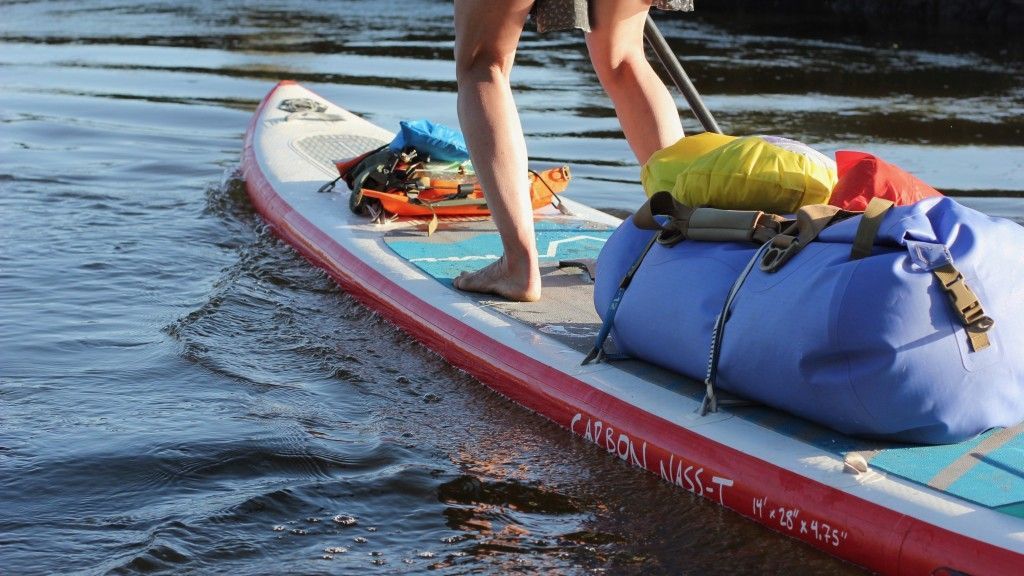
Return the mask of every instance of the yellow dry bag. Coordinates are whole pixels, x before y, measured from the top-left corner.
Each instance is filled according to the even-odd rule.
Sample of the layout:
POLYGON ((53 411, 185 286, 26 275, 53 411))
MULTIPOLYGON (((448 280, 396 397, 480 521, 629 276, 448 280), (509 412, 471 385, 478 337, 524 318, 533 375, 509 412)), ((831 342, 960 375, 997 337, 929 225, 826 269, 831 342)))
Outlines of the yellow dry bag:
POLYGON ((833 160, 797 141, 769 136, 734 137, 705 133, 683 138, 675 144, 655 153, 642 170, 642 182, 648 196, 666 189, 679 201, 690 206, 707 206, 724 209, 755 210, 781 214, 794 212, 803 205, 826 203, 837 180, 836 164, 833 160))

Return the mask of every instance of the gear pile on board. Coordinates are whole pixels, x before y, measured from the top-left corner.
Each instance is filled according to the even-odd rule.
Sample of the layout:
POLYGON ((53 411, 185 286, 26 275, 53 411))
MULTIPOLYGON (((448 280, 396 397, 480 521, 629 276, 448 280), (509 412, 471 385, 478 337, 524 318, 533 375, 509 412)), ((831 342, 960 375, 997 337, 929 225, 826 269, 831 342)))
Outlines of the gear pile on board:
MULTIPOLYGON (((618 352, 651 362, 708 384, 704 410, 714 409, 721 390, 798 415, 848 434, 935 445, 962 441, 994 427, 1015 425, 1024 419, 1024 245, 1024 228, 1011 221, 984 215, 942 195, 913 176, 867 153, 838 152, 838 164, 792 141, 759 137, 736 138, 706 134, 690 137, 654 155, 642 173, 649 202, 613 234, 599 256, 594 301, 618 352)), ((605 341, 600 337, 589 359, 605 356, 605 341)))
MULTIPOLYGON (((391 143, 355 158, 335 163, 340 176, 351 188, 350 207, 357 215, 431 217, 430 233, 437 226, 437 216, 485 216, 489 214, 482 190, 473 170, 462 134, 451 128, 425 120, 400 122, 400 131, 391 143)), ((530 183, 531 203, 535 209, 551 204, 561 207, 558 194, 564 192, 571 177, 567 165, 540 171, 530 170, 527 175, 530 183)))

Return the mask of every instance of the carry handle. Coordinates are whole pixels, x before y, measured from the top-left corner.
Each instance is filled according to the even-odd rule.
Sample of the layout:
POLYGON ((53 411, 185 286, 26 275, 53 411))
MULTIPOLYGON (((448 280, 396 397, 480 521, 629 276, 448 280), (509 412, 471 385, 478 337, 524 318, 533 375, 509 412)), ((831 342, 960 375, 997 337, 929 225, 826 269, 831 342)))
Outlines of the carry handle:
POLYGON ((758 211, 727 210, 712 208, 695 208, 679 202, 670 192, 662 191, 654 194, 633 216, 633 222, 639 228, 649 230, 659 230, 658 242, 667 245, 673 245, 685 239, 714 242, 755 242, 761 244, 779 233, 786 221, 783 217, 758 211), (665 224, 659 223, 655 216, 668 216, 665 224))
POLYGON ((858 227, 851 251, 850 260, 857 260, 869 256, 872 252, 876 237, 885 216, 894 205, 893 201, 877 197, 873 197, 866 208, 858 227))

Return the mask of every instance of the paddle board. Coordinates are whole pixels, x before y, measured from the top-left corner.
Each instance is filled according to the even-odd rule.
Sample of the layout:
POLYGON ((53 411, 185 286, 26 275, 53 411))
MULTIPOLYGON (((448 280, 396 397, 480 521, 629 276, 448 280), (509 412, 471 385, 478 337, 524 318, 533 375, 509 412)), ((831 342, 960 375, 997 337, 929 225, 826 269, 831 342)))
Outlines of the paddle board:
POLYGON ((392 140, 393 134, 358 117, 292 81, 278 84, 261 103, 246 133, 242 169, 251 201, 273 231, 314 264, 326 270, 342 288, 487 386, 555 422, 598 449, 765 526, 874 571, 890 574, 1014 574, 1024 569, 1024 426, 993 431, 959 445, 922 447, 881 444, 851 438, 765 407, 733 407, 700 417, 702 385, 635 360, 580 366, 601 324, 592 304, 593 283, 583 270, 558 266, 561 261, 594 258, 619 220, 566 198, 569 215, 549 207, 535 212, 544 290, 543 301, 532 304, 510 303, 455 291, 451 281, 461 270, 482 267, 500 255, 500 240, 489 219, 478 217, 444 219, 434 234, 427 236, 427 219, 405 219, 379 224, 351 213, 344 183, 325 193, 318 190, 337 176, 334 161, 353 157, 392 140))

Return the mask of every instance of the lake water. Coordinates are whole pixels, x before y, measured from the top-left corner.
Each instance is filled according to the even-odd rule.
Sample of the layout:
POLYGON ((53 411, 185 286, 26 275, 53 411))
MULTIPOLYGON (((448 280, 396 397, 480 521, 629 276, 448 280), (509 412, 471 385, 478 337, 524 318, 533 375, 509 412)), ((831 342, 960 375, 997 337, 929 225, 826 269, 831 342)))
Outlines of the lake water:
MULTIPOLYGON (((729 574, 799 573, 856 574, 856 569, 659 481, 497 396, 361 306, 266 230, 249 203, 236 173, 246 124, 258 100, 278 79, 293 78, 384 127, 415 116, 456 125, 448 1, 412 0, 381 15, 378 1, 0 1, 0 484, 0 573, 284 573, 503 572, 729 574)), ((659 19, 723 128, 732 133, 771 133, 800 139, 828 153, 844 147, 873 151, 991 214, 1024 219, 1024 66, 992 55, 950 54, 847 38, 816 40, 740 35, 709 21, 684 16, 659 19)), ((526 33, 514 78, 532 158, 539 165, 568 162, 576 175, 570 195, 593 206, 629 211, 641 202, 637 168, 576 34, 539 35, 526 33)))

